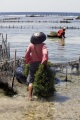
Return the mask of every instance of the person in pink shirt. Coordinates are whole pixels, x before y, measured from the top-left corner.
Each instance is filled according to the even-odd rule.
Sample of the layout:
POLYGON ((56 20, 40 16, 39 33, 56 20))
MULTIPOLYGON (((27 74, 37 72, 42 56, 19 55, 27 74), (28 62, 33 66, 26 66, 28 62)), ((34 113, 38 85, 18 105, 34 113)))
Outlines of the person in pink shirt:
POLYGON ((38 69, 39 65, 42 64, 47 65, 48 57, 48 51, 45 43, 44 42, 46 39, 46 35, 42 32, 38 32, 40 33, 33 33, 33 35, 31 37, 30 44, 29 44, 26 52, 25 53, 26 64, 30 63, 28 64, 30 64, 29 73, 27 78, 27 82, 29 94, 29 99, 32 100, 32 93, 33 89, 34 75, 38 69))
POLYGON ((57 32, 57 36, 60 38, 64 37, 65 39, 65 32, 66 28, 64 27, 57 32))

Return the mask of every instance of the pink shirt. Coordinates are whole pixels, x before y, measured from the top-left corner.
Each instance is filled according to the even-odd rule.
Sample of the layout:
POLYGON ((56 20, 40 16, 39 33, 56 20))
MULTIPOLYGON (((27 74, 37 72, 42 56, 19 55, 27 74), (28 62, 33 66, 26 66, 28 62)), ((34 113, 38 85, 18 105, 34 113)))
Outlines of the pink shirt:
POLYGON ((63 35, 65 35, 65 31, 62 29, 60 29, 57 34, 58 38, 59 37, 63 35))
POLYGON ((32 63, 37 61, 41 61, 41 63, 42 63, 47 60, 48 60, 48 53, 47 48, 45 44, 46 43, 37 44, 33 45, 35 44, 30 43, 25 54, 26 62, 27 63, 32 63))

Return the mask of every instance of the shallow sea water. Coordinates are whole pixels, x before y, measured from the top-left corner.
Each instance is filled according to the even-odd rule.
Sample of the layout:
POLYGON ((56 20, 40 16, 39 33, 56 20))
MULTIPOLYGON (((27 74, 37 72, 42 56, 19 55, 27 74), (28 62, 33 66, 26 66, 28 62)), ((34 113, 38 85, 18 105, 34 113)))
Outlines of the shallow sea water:
MULTIPOLYGON (((56 16, 56 15, 40 17, 27 17, 24 15, 16 16, 18 15, 13 15, 11 16, 7 15, 5 16, 0 17, 0 20, 5 20, 5 22, 0 22, 0 33, 3 33, 5 37, 5 34, 7 34, 8 42, 10 42, 10 55, 12 59, 14 56, 14 52, 16 48, 17 52, 17 57, 23 57, 25 53, 25 49, 26 50, 28 45, 30 41, 30 36, 31 38, 32 33, 37 32, 44 32, 46 35, 50 33, 50 31, 58 31, 59 28, 54 29, 55 25, 57 27, 65 27, 63 26, 70 27, 80 27, 80 20, 76 20, 76 17, 78 16, 56 16), (60 23, 60 20, 62 20, 66 18, 73 18, 73 20, 70 20, 70 23, 60 23), (17 18, 13 22, 9 21, 13 18, 17 18), (16 22, 18 18, 19 22, 16 22)), ((54 63, 66 62, 74 60, 78 60, 80 56, 80 29, 66 29, 66 37, 63 41, 63 39, 55 38, 47 38, 47 40, 45 42, 47 46, 49 53, 49 60, 53 62, 54 63)))

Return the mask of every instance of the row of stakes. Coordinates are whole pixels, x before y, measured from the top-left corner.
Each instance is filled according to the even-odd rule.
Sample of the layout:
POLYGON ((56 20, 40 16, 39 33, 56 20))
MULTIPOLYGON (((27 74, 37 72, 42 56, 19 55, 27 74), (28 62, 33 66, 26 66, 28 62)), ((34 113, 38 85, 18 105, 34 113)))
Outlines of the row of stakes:
MULTIPOLYGON (((19 26, 20 27, 17 26, 13 26, 15 25, 11 26, 10 25, 8 26, 2 26, 1 24, 0 28, 15 28, 24 29, 29 28, 29 27, 19 26)), ((63 26, 56 27, 58 26, 52 26, 47 28, 57 29, 61 29, 62 27, 63 26)), ((68 27, 67 25, 66 29, 80 29, 80 27, 73 27, 75 26, 68 27)), ((34 29, 35 27, 34 26, 30 26, 30 29, 31 28, 34 29)))

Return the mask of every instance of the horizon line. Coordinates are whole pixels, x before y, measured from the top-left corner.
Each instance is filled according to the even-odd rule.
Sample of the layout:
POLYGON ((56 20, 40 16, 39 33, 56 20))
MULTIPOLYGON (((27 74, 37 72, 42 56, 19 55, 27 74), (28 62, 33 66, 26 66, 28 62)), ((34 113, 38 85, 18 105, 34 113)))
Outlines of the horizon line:
POLYGON ((39 13, 40 12, 41 13, 45 13, 43 12, 48 13, 80 13, 80 12, 62 12, 58 11, 60 12, 53 11, 55 12, 51 11, 45 11, 47 12, 43 11, 42 12, 40 11, 36 12, 38 11, 4 11, 6 12, 3 11, 1 12, 0 13, 7 13, 7 12, 9 13, 13 12, 11 13, 15 12, 20 13, 18 12, 25 13, 23 12, 28 12, 32 13, 30 12, 36 13, 34 12, 39 13))

